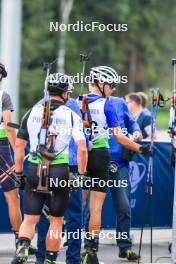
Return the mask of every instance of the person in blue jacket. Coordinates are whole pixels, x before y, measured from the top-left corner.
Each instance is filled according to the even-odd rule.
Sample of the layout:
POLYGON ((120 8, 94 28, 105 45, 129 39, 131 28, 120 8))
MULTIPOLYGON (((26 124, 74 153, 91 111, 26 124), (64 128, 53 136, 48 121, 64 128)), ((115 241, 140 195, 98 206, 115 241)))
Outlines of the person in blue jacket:
POLYGON ((139 126, 142 133, 144 139, 149 138, 149 137, 151 133, 151 114, 149 110, 145 107, 143 105, 143 99, 142 99, 140 94, 138 93, 130 93, 125 96, 125 97, 128 108, 130 112, 139 126))
MULTIPOLYGON (((130 192, 131 190, 130 185, 129 170, 128 165, 129 167, 129 162, 123 158, 124 149, 122 145, 118 144, 115 140, 113 136, 110 136, 109 140, 110 150, 110 162, 109 171, 111 180, 116 180, 117 182, 126 180, 126 187, 121 186, 119 187, 114 187, 110 188, 111 196, 112 196, 113 204, 117 217, 116 219, 117 245, 119 248, 119 257, 126 259, 130 261, 137 261, 140 257, 132 249, 132 242, 130 236, 131 219, 130 196, 130 192)), ((111 96, 109 99, 114 101, 116 106, 117 112, 118 112, 119 124, 121 128, 125 132, 132 135, 134 140, 137 141, 143 139, 141 134, 140 129, 137 123, 129 112, 127 105, 123 99, 116 97, 111 96)))
MULTIPOLYGON (((67 231, 68 236, 67 237, 68 248, 66 252, 66 264, 80 264, 81 259, 80 255, 81 247, 81 239, 82 217, 82 189, 78 187, 77 191, 71 193, 69 201, 69 205, 67 210, 65 214, 65 219, 66 223, 65 227, 67 231), (73 233, 78 231, 79 235, 77 239, 73 238, 73 233)), ((38 226, 38 233, 37 246, 38 250, 36 256, 36 260, 37 258, 36 264, 40 264, 44 263, 46 247, 45 244, 46 235, 48 231, 49 226, 49 222, 45 214, 42 214, 39 221, 38 226)), ((71 140, 69 146, 69 164, 70 172, 77 173, 77 151, 76 146, 73 140, 71 140)), ((70 98, 65 105, 78 114, 81 115, 80 110, 77 103, 74 99, 70 98)))

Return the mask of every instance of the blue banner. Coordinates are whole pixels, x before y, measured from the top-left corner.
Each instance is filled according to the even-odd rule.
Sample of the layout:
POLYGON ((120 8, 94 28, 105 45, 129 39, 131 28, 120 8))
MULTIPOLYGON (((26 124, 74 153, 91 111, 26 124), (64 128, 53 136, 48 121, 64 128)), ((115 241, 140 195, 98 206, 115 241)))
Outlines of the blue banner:
MULTIPOLYGON (((153 223, 154 227, 170 227, 172 224, 173 197, 174 183, 174 172, 171 167, 170 154, 170 143, 156 142, 155 144, 155 148, 153 164, 153 195, 154 205, 153 210, 154 214, 153 219, 153 223)), ((132 221, 132 227, 141 227, 141 218, 143 213, 144 195, 145 190, 148 167, 148 159, 143 155, 134 155, 133 159, 130 163, 131 194, 132 221)), ((102 228, 115 228, 115 214, 113 208, 111 197, 110 193, 108 193, 104 204, 102 218, 102 228)), ((147 198, 147 206, 145 210, 145 226, 150 226, 151 221, 150 216, 151 216, 150 207, 150 197, 148 193, 147 198)))
MULTIPOLYGON (((153 169, 153 188, 154 210, 153 225, 156 227, 170 227, 172 223, 173 190, 174 186, 174 173, 171 167, 170 162, 170 144, 168 143, 158 142, 154 144, 156 149, 154 154, 153 169)), ((146 181, 148 166, 148 159, 143 155, 134 155, 133 159, 130 163, 131 194, 132 222, 132 227, 137 227, 138 229, 141 225, 141 219, 143 211, 143 204, 146 181)), ((108 193, 103 207, 102 222, 102 228, 115 228, 115 215, 113 207, 110 193, 108 193)), ((9 221, 7 208, 3 194, 0 188, 0 204, 1 208, 0 227, 0 232, 6 232, 10 230, 10 225, 9 221)), ((147 197, 147 206, 145 210, 145 226, 150 226, 150 218, 149 195, 147 197)), ((25 167, 26 169, 27 164, 26 162, 25 167)))

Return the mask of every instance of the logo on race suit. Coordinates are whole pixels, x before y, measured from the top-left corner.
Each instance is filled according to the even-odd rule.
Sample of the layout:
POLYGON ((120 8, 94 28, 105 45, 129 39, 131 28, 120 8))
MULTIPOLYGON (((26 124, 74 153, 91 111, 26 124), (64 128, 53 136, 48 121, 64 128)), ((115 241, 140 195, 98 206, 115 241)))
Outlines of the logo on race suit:
MULTIPOLYGON (((134 161, 131 161, 129 164, 129 171, 131 187, 131 194, 134 194, 138 188, 140 183, 144 177, 147 169, 144 163, 138 163, 134 161)), ((131 200, 131 208, 134 208, 136 204, 136 199, 134 198, 132 199, 131 200)))

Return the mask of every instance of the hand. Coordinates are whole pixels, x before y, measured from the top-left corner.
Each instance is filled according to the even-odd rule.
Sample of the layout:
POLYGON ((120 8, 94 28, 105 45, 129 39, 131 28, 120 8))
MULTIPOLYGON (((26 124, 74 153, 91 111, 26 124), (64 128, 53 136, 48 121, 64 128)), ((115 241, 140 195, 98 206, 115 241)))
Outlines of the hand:
POLYGON ((150 145, 148 144, 149 145, 142 146, 141 145, 139 149, 140 153, 141 153, 147 156, 151 156, 152 155, 152 151, 150 149, 150 145))
POLYGON ((70 191, 73 192, 71 191, 76 191, 79 187, 83 187, 84 183, 88 180, 88 181, 91 179, 84 174, 79 174, 81 173, 76 174, 70 173, 69 176, 69 183, 70 191))
POLYGON ((87 173, 82 174, 78 173, 79 181, 81 185, 81 186, 85 183, 83 182, 90 181, 90 177, 89 177, 86 175, 87 173))
POLYGON ((23 191, 25 188, 26 182, 25 177, 22 172, 16 172, 16 175, 18 180, 20 184, 19 189, 23 191))
POLYGON ((135 131, 133 134, 133 140, 135 141, 139 141, 143 139, 143 137, 140 131, 135 131))
POLYGON ((174 132, 172 128, 168 128, 167 132, 168 132, 169 137, 172 138, 174 134, 174 132))
POLYGON ((69 173, 69 182, 70 192, 73 192, 77 190, 79 186, 79 182, 78 175, 73 173, 69 173))

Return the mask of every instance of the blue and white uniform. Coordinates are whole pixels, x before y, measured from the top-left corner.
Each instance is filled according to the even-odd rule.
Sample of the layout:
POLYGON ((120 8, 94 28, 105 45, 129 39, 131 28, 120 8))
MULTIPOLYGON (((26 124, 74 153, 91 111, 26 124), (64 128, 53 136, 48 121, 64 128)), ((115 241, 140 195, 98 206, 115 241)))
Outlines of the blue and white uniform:
POLYGON ((106 181, 107 183, 109 176, 109 145, 108 140, 110 132, 109 128, 111 128, 119 126, 118 115, 116 108, 113 101, 93 93, 86 94, 86 96, 91 117, 92 121, 92 133, 91 137, 92 145, 92 149, 88 155, 88 163, 87 168, 88 176, 93 179, 95 178, 97 179, 95 183, 91 185, 90 190, 101 192, 107 192, 107 187, 106 181), (102 180, 106 183, 102 187, 98 182, 102 180))
POLYGON ((113 100, 109 100, 109 98, 105 98, 96 94, 92 93, 86 95, 88 102, 90 112, 93 123, 93 128, 92 126, 93 131, 92 138, 93 148, 97 149, 98 148, 103 148, 101 147, 109 148, 108 140, 109 134, 108 128, 116 127, 119 126, 118 115, 118 114, 114 105, 114 101, 113 100))
MULTIPOLYGON (((69 199, 69 204, 65 214, 66 226, 66 230, 71 234, 73 234, 79 230, 81 233, 82 223, 82 192, 81 187, 80 189, 72 193, 69 199)), ((46 249, 45 241, 49 226, 49 223, 46 217, 42 214, 40 218, 40 221, 38 225, 38 242, 37 240, 38 247, 38 251, 36 255, 38 261, 44 261, 46 249)), ((81 239, 75 239, 70 235, 68 239, 68 248, 66 254, 66 263, 72 264, 73 263, 80 263, 81 239)), ((77 172, 77 147, 72 137, 69 144, 69 167, 71 172, 77 172)), ((78 115, 81 116, 80 110, 75 100, 71 98, 67 101, 66 106, 78 115)))

